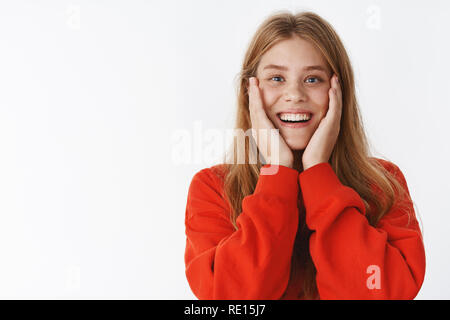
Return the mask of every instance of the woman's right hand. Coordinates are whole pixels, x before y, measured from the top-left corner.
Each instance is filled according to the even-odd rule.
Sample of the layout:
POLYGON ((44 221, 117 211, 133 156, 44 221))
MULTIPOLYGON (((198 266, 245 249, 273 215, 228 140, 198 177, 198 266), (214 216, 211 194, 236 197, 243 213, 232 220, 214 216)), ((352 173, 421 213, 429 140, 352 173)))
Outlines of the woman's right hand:
POLYGON ((258 148, 265 160, 266 164, 275 165, 281 165, 292 168, 293 167, 294 157, 293 153, 281 135, 277 133, 279 150, 278 157, 271 154, 271 147, 270 143, 271 135, 271 130, 275 128, 272 122, 268 117, 266 113, 263 101, 258 84, 259 82, 256 77, 250 77, 248 90, 249 94, 249 107, 252 129, 254 129, 252 132, 253 137, 257 143, 258 148), (265 129, 261 135, 259 131, 261 129, 265 129))

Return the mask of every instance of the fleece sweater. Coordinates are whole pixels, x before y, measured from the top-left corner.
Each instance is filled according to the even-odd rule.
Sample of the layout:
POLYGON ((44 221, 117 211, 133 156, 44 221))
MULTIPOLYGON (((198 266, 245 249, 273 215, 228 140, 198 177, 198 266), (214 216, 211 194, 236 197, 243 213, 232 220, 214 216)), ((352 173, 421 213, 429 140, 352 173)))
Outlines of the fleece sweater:
MULTIPOLYGON (((311 233, 309 237, 309 253, 316 269, 317 299, 414 299, 420 290, 425 274, 425 253, 421 231, 411 201, 406 201, 406 208, 395 205, 404 201, 396 201, 393 207, 381 218, 376 227, 370 226, 362 199, 355 190, 342 184, 329 163, 319 163, 300 173, 292 168, 281 166, 276 174, 259 176, 254 192, 243 199, 241 212, 236 221, 238 229, 234 229, 230 219, 229 207, 223 193, 223 175, 219 165, 203 169, 195 174, 189 186, 185 216, 186 247, 184 256, 186 277, 192 291, 198 299, 287 300, 300 300, 304 274, 301 265, 296 277, 290 277, 294 244, 299 228, 299 219, 303 219, 311 233), (299 207, 304 209, 304 215, 300 214, 299 207)), ((386 160, 377 159, 405 188, 409 192, 404 175, 396 165, 386 160)))

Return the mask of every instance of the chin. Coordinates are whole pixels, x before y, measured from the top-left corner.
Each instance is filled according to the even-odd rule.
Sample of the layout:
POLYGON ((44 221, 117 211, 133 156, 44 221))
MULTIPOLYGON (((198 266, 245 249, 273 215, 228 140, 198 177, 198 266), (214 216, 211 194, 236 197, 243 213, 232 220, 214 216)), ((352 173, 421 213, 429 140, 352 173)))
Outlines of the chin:
POLYGON ((296 151, 303 150, 305 149, 307 145, 307 141, 303 141, 299 139, 300 140, 293 141, 285 140, 287 145, 288 145, 290 149, 296 151))
POLYGON ((305 149, 306 147, 307 146, 299 145, 289 145, 288 143, 288 147, 289 146, 291 150, 296 151, 300 151, 305 149))

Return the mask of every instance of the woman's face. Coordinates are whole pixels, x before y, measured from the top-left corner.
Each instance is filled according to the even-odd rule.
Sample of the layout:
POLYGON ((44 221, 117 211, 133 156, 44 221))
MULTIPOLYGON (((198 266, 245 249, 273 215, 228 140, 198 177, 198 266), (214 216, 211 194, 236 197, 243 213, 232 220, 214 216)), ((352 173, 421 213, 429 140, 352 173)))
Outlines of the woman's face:
MULTIPOLYGON (((256 75, 259 81, 259 85, 266 112, 268 116, 292 150, 301 150, 305 149, 310 139, 328 110, 330 82, 332 73, 320 51, 307 41, 296 36, 288 40, 284 40, 276 44, 263 55, 258 65, 256 75), (312 114, 312 118, 302 127, 293 127, 285 124, 280 118, 280 113, 303 113, 302 110, 312 114)), ((294 115, 285 115, 289 118, 294 115)))

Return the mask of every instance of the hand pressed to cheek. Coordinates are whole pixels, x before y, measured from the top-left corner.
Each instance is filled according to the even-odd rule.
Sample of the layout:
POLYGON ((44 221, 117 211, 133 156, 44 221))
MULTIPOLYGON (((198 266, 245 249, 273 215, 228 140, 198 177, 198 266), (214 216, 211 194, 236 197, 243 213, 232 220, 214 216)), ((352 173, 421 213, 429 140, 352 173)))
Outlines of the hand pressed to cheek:
POLYGON ((268 163, 275 165, 283 165, 288 167, 292 167, 293 156, 291 151, 282 138, 278 136, 278 142, 279 150, 272 150, 271 144, 272 142, 272 137, 269 131, 275 129, 272 121, 268 118, 264 101, 262 95, 260 87, 256 78, 250 78, 249 93, 249 110, 252 130, 253 128, 252 134, 265 161, 268 163))
POLYGON ((311 138, 303 154, 302 160, 304 169, 305 170, 319 163, 328 162, 337 140, 340 129, 340 123, 342 111, 342 95, 340 87, 337 81, 337 77, 335 74, 331 80, 331 87, 329 90, 329 102, 327 111, 324 117, 320 122, 318 127, 311 138))

